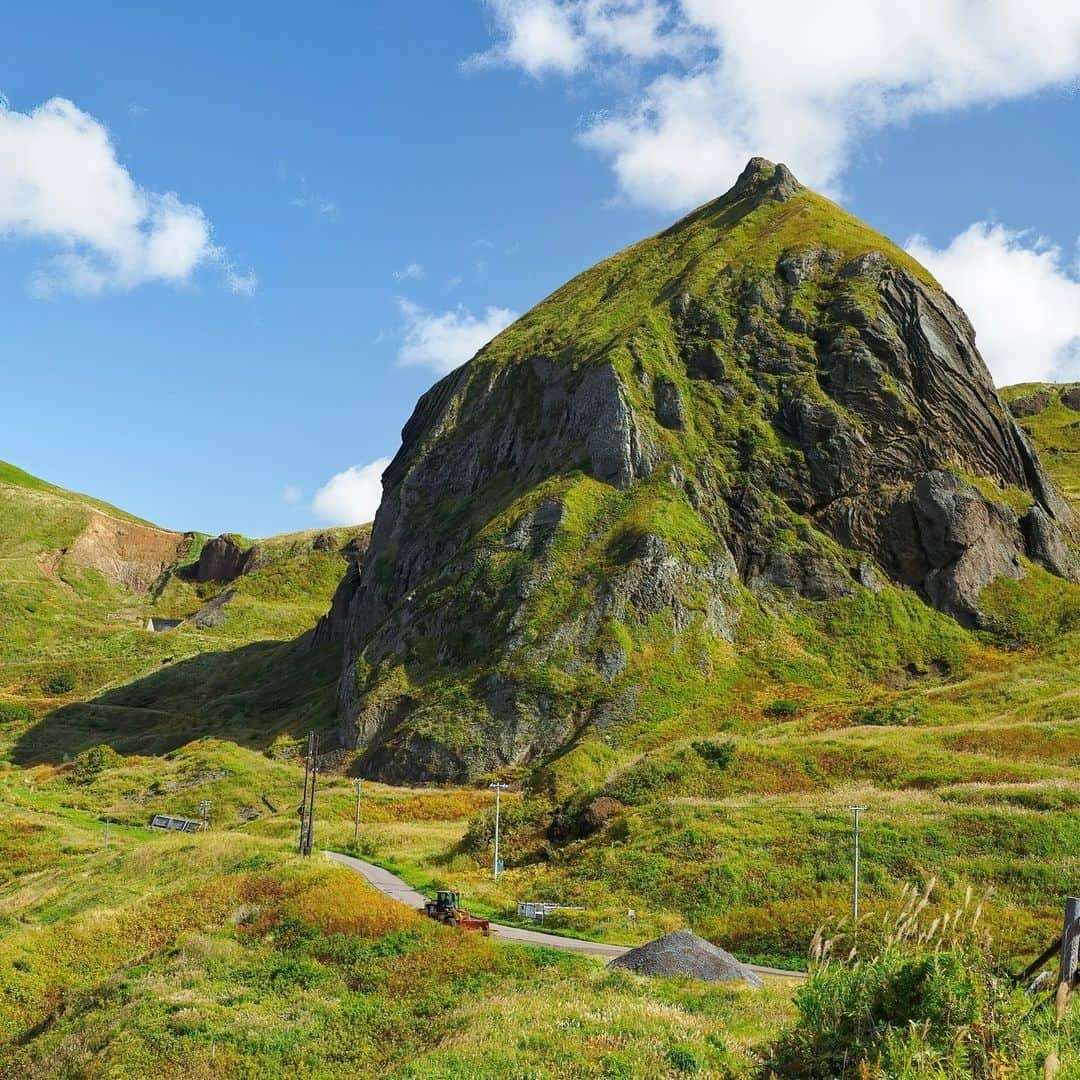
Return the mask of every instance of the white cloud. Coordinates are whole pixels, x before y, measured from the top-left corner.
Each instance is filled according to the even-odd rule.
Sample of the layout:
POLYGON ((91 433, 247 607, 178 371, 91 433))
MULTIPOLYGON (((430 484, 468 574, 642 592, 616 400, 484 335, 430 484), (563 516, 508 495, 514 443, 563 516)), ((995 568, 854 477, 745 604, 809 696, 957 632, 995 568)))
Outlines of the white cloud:
POLYGON ((638 65, 639 91, 591 121, 580 139, 610 160, 621 192, 635 202, 666 210, 682 209, 725 191, 748 157, 758 153, 788 163, 805 183, 835 189, 859 135, 920 115, 1019 98, 1052 87, 1068 88, 1080 74, 1080 5, 1063 0, 912 0, 902 5, 890 0, 773 0, 765 5, 726 0, 490 0, 498 39, 480 62, 515 65, 534 77, 548 72, 605 79, 612 70, 638 65), (659 61, 665 66, 642 79, 643 63, 659 61))
POLYGON ((686 55, 692 42, 673 11, 661 0, 491 0, 487 1, 500 39, 493 48, 466 61, 467 68, 507 65, 520 67, 534 78, 550 72, 566 75, 577 74, 602 53, 615 53, 627 60, 643 62, 667 55, 686 55))
POLYGON ((586 48, 572 21, 572 12, 554 0, 492 0, 489 4, 503 39, 495 49, 470 59, 467 65, 478 67, 501 63, 520 66, 531 75, 538 76, 549 70, 565 74, 576 72, 586 60, 586 48))
POLYGON ((283 502, 292 504, 300 501, 303 497, 303 493, 300 488, 292 485, 288 485, 283 490, 281 494, 281 498, 283 502))
POLYGON ((404 322, 404 342, 398 353, 399 363, 409 366, 416 365, 428 367, 440 373, 448 372, 469 360, 483 346, 517 318, 517 313, 507 308, 487 307, 483 316, 475 316, 463 306, 437 315, 406 299, 399 299, 398 303, 404 322))
POLYGON ((245 273, 241 273, 231 266, 227 266, 225 270, 226 282, 230 290, 235 294, 251 297, 257 291, 258 280, 254 271, 250 269, 245 273))
POLYGON ((968 315, 976 329, 978 347, 998 386, 1021 382, 1080 378, 1080 281, 1075 268, 1067 267, 1060 249, 1031 234, 1012 231, 1001 225, 982 222, 972 225, 943 249, 936 249, 920 236, 912 237, 906 245, 909 252, 927 266, 968 315))
POLYGON ((366 465, 356 465, 334 475, 315 493, 311 506, 316 515, 330 524, 345 525, 364 523, 372 520, 381 500, 381 475, 390 463, 391 458, 380 458, 366 465))
POLYGON ((424 267, 420 263, 412 262, 401 269, 393 272, 393 276, 395 280, 406 280, 410 279, 415 280, 423 278, 425 273, 424 267))
POLYGON ((28 113, 17 112, 0 99, 0 235, 37 238, 61 250, 36 271, 32 287, 39 297, 66 291, 94 296, 109 290, 128 290, 149 282, 186 283, 199 267, 212 263, 228 265, 224 251, 213 244, 211 224, 198 206, 182 202, 175 193, 158 194, 139 187, 118 159, 107 128, 66 99, 54 98, 28 113))

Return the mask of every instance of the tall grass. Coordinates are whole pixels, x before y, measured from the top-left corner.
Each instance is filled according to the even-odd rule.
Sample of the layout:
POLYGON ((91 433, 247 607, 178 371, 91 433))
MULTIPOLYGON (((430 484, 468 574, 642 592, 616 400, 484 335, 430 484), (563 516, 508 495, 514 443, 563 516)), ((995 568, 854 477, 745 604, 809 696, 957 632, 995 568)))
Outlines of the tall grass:
POLYGON ((811 941, 811 976, 795 997, 798 1019, 772 1050, 762 1076, 785 1078, 920 1080, 968 1077, 983 1080, 1042 1075, 1044 1068, 1079 1067, 1080 1019, 1068 1009, 1064 984, 1055 1011, 1048 1000, 1034 1000, 994 961, 989 934, 983 929, 984 899, 974 903, 970 887, 959 904, 945 907, 933 903, 934 879, 922 890, 906 887, 898 911, 840 928, 833 935, 823 926, 811 941))

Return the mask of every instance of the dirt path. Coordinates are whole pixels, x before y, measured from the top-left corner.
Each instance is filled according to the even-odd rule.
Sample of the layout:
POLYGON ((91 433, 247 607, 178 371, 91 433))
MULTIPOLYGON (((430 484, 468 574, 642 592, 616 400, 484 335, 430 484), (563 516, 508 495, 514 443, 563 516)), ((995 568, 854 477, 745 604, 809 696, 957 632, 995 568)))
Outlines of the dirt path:
MULTIPOLYGON (((630 951, 630 947, 592 941, 493 923, 490 930, 495 937, 512 942, 610 958, 618 957, 630 951)), ((361 874, 378 891, 416 909, 422 909, 428 898, 388 871, 365 861, 336 852, 325 851, 327 857, 361 874)), ((804 973, 754 965, 746 965, 759 975, 804 979, 804 973)))

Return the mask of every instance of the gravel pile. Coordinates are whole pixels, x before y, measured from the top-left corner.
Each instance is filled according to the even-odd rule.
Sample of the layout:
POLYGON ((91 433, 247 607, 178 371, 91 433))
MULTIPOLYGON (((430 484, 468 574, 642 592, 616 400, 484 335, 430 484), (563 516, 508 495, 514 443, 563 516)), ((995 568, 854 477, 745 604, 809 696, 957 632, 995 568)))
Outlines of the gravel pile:
POLYGON ((641 946, 611 961, 609 966, 626 969, 641 975, 686 976, 708 982, 728 982, 741 979, 753 987, 762 987, 762 981, 756 974, 726 951, 701 938, 689 930, 680 930, 641 946))

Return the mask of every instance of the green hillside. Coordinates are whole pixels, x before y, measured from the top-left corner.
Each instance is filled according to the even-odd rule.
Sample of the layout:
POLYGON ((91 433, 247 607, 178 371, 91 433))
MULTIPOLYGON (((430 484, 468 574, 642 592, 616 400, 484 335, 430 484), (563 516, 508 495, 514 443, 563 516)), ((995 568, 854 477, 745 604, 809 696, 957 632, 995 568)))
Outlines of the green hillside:
MULTIPOLYGON (((66 560, 39 566, 85 526, 86 503, 63 492, 28 507, 23 486, 4 488, 4 597, 18 617, 4 620, 4 699, 0 900, 0 1075, 235 1076, 302 1070, 321 1075, 464 1076, 558 1075, 559 1061, 575 1061, 584 1075, 678 1076, 689 1068, 749 1077, 794 1016, 788 986, 754 993, 604 974, 594 962, 529 953, 415 926, 366 892, 348 872, 301 864, 292 854, 301 771, 294 738, 308 728, 332 723, 338 648, 313 653, 294 643, 325 610, 343 562, 327 562, 304 535, 270 542, 266 566, 239 581, 224 625, 154 634, 110 615, 190 614, 220 589, 169 573, 146 595, 122 589, 66 560), (160 837, 144 830, 153 812, 195 815, 206 798, 215 828, 205 838, 160 837), (76 672, 80 687, 53 694, 45 679, 76 672), (492 1031, 489 1018, 531 1033, 509 1042, 492 1031), (538 1000, 559 1000, 562 1025, 547 1035, 549 1012, 538 1000), (104 818, 110 818, 111 847, 102 849, 104 818)), ((801 964, 816 927, 846 910, 849 872, 847 804, 865 803, 863 900, 872 919, 894 906, 903 884, 938 875, 933 912, 990 888, 985 917, 997 951, 1015 965, 1052 937, 1077 859, 1074 791, 1080 778, 1080 679, 1071 660, 1080 648, 1080 602, 1058 579, 1034 571, 1024 583, 996 588, 999 629, 988 636, 941 623, 944 665, 895 671, 855 694, 814 665, 792 663, 794 636, 753 654, 702 703, 679 693, 679 669, 657 651, 637 659, 657 671, 656 723, 534 775, 524 796, 508 796, 502 828, 507 871, 496 888, 487 876, 491 821, 487 790, 366 788, 360 848, 421 884, 464 888, 473 906, 509 917, 522 896, 583 906, 562 924, 583 935, 637 941, 686 923, 747 957, 801 964)), ((321 781, 318 843, 344 849, 351 844, 354 795, 347 756, 321 781)), ((833 622, 835 670, 867 656, 866 613, 853 605, 844 624, 833 622)))
MULTIPOLYGON (((723 200, 572 281, 423 399, 394 466, 365 574, 345 574, 349 558, 366 558, 366 527, 228 542, 246 569, 231 581, 199 580, 210 537, 168 531, 0 464, 0 1077, 676 1077, 1037 1075, 1051 1047, 1074 1074, 1080 1067, 1075 1017, 1060 1025, 1006 981, 1053 938, 1080 865, 1080 588, 1037 562, 1020 522, 1059 502, 985 377, 960 420, 942 424, 942 403, 917 400, 894 373, 920 364, 898 296, 932 306, 959 342, 973 341, 963 315, 940 300, 931 278, 885 239, 798 185, 734 208, 723 200), (294 856, 304 733, 319 730, 329 748, 361 696, 371 724, 411 707, 407 741, 335 753, 319 776, 316 845, 365 854, 422 887, 459 887, 473 910, 513 921, 519 899, 567 904, 550 925, 589 938, 638 943, 687 925, 741 957, 801 969, 824 940, 840 960, 816 965, 807 991, 780 980, 761 992, 608 972, 595 961, 486 941, 421 923, 344 870, 294 856), (978 590, 977 618, 957 619, 866 534, 837 541, 827 474, 877 530, 913 506, 913 460, 996 527, 1023 573, 996 574, 978 590), (515 480, 486 465, 529 458, 508 429, 546 399, 553 419, 526 430, 541 442, 594 369, 615 372, 598 403, 620 403, 601 432, 631 431, 652 472, 598 475, 589 433, 545 446, 515 480), (343 641, 314 646, 311 632, 336 593, 335 611, 367 618, 371 639, 342 675, 343 641), (862 805, 862 925, 849 926, 852 804, 862 805), (156 812, 197 817, 209 803, 210 832, 166 837, 145 828, 156 812), (501 807, 503 875, 493 882, 491 780, 511 782, 501 807), (410 777, 453 772, 464 760, 469 783, 415 786, 410 777), (431 452, 442 472, 414 474, 398 515, 404 472, 431 452), (366 770, 359 841, 354 847, 355 776, 366 770), (566 401, 544 381, 561 363, 569 373, 566 401), (794 285, 773 270, 794 249, 793 275, 794 285), (891 487, 873 470, 882 459, 898 469, 891 487), (847 374, 838 389, 816 349, 847 374)), ((1029 386, 1004 391, 1055 483, 1077 505, 1077 422, 1068 388, 1029 386)))
POLYGON ((542 773, 547 793, 558 802, 584 790, 598 792, 628 758, 665 741, 757 731, 761 717, 756 688, 794 684, 846 711, 909 672, 965 672, 991 632, 1021 638, 1010 608, 1047 591, 1071 598, 1080 527, 993 386, 966 316, 922 268, 875 230, 798 182, 785 167, 754 158, 730 191, 671 226, 586 270, 549 296, 424 395, 404 429, 401 448, 386 472, 365 575, 354 583, 341 636, 345 657, 338 702, 345 738, 363 749, 366 774, 390 781, 471 781, 506 767, 542 773))
POLYGON ((332 717, 331 672, 294 642, 308 632, 325 609, 346 565, 339 549, 362 530, 338 529, 273 538, 259 543, 259 568, 228 583, 192 581, 186 574, 208 537, 161 530, 92 499, 64 491, 5 464, 0 471, 0 731, 0 738, 20 760, 64 761, 106 732, 112 745, 158 748, 153 732, 170 745, 196 731, 235 734, 256 717, 260 739, 288 722, 309 722, 312 709, 324 723, 332 717), (216 601, 224 598, 219 625, 183 625, 162 634, 146 629, 150 619, 183 620, 216 601), (129 692, 124 687, 146 677, 154 689, 129 692), (97 698, 93 708, 80 704, 97 698))
POLYGON ((1019 401, 1027 404, 1017 412, 1019 423, 1031 436, 1039 449, 1041 459, 1055 482, 1076 506, 1080 507, 1080 384, 1055 384, 1029 383, 1004 388, 1001 392, 1002 398, 1014 408, 1019 401))

